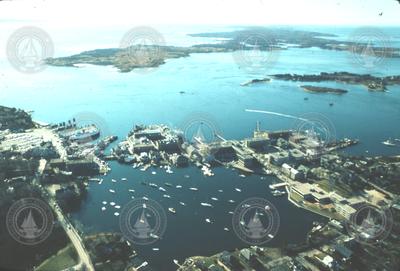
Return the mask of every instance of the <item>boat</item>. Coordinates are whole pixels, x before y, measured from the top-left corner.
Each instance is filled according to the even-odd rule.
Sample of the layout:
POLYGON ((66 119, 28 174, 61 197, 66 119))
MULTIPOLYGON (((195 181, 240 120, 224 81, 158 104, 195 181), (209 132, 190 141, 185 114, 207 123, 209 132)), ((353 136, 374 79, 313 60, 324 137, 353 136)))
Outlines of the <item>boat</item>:
POLYGON ((180 205, 184 206, 187 205, 183 202, 179 202, 180 205))
POLYGON ((281 196, 287 194, 285 193, 287 192, 278 190, 274 190, 270 192, 273 194, 271 195, 276 196, 281 196))
POLYGON ((115 207, 113 208, 119 209, 122 207, 119 205, 115 205, 115 207))
POLYGON ((176 210, 173 208, 168 208, 168 211, 174 214, 176 214, 176 210))
POLYGON ((200 204, 205 207, 213 207, 212 204, 208 203, 201 202, 200 204))
POLYGON ((223 193, 223 190, 221 189, 217 191, 220 193, 223 193))
POLYGON ((103 206, 101 209, 103 211, 107 210, 105 209, 107 208, 103 206))
POLYGON ((159 187, 159 190, 165 192, 166 192, 166 189, 162 188, 164 187, 159 187))
POLYGON ((234 189, 238 192, 242 192, 242 190, 238 188, 236 188, 234 189))
POLYGON ((271 234, 268 234, 268 237, 272 239, 275 237, 271 234))
POLYGON ((188 189, 190 189, 190 190, 194 191, 198 191, 198 188, 192 187, 188 189))
POLYGON ((233 200, 228 200, 229 203, 235 203, 235 201, 233 200))
POLYGON ((118 182, 114 179, 112 179, 110 180, 114 183, 118 182))
POLYGON ((211 220, 208 218, 207 218, 204 220, 208 223, 211 223, 211 220))
POLYGON ((153 233, 150 233, 149 236, 155 239, 159 239, 160 237, 157 235, 153 233))
POLYGON ((111 193, 115 193, 115 190, 111 189, 109 189, 110 194, 111 193))
POLYGON ((170 166, 167 166, 166 169, 166 173, 171 174, 174 172, 172 171, 170 166))
POLYGON ((235 214, 231 211, 227 212, 232 215, 235 214))
POLYGON ((246 177, 244 174, 240 174, 239 177, 244 178, 246 177))
POLYGON ((154 171, 151 172, 152 175, 156 175, 156 172, 154 171))
POLYGON ((229 229, 225 227, 224 230, 225 231, 229 231, 229 229))
POLYGON ((115 216, 119 216, 119 213, 117 212, 114 213, 115 216))
POLYGON ((124 177, 120 179, 123 181, 127 181, 127 178, 124 177))
POLYGON ((165 183, 166 186, 171 187, 172 187, 172 184, 170 183, 165 183))
POLYGON ((148 201, 149 199, 147 197, 143 196, 142 199, 148 201))
POLYGON ((382 142, 382 144, 386 145, 387 146, 393 147, 396 146, 395 142, 394 144, 392 140, 388 139, 388 140, 382 142))
POLYGON ((190 175, 186 174, 185 173, 184 178, 190 178, 190 175))
POLYGON ((171 196, 167 194, 164 194, 163 197, 166 198, 171 198, 171 196))
POLYGON ((96 125, 88 125, 88 126, 80 128, 69 134, 69 140, 74 141, 80 143, 84 143, 89 141, 93 141, 99 137, 100 135, 100 129, 97 128, 96 125))
POLYGON ((174 259, 173 260, 174 264, 177 264, 175 265, 179 266, 179 264, 178 260, 174 259))
POLYGON ((103 201, 102 204, 105 205, 107 204, 107 201, 103 201))
POLYGON ((117 204, 114 202, 110 202, 110 203, 111 206, 115 206, 117 204))
POLYGON ((153 183, 149 183, 149 186, 155 188, 159 187, 157 185, 153 183))
POLYGON ((183 187, 181 185, 177 185, 176 188, 179 189, 183 187))
POLYGON ((211 200, 216 201, 218 201, 218 198, 212 197, 211 200))
POLYGON ((153 251, 159 251, 159 248, 152 248, 153 251))
POLYGON ((99 179, 101 180, 97 183, 101 185, 103 183, 103 179, 99 179))
POLYGON ((134 189, 129 189, 128 191, 132 193, 136 192, 135 191, 134 189))

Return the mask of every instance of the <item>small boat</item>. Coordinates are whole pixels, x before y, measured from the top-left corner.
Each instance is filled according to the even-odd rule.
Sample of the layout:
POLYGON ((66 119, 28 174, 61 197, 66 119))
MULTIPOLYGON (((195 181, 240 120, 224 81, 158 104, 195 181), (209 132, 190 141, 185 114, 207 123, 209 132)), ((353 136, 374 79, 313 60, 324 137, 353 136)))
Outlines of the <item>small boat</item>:
POLYGON ((218 201, 218 198, 212 197, 211 200, 216 201, 218 201))
POLYGON ((178 260, 174 259, 173 260, 174 264, 178 266, 179 266, 179 264, 178 260))
POLYGON ((236 188, 234 189, 238 192, 242 192, 242 190, 238 188, 236 188))
POLYGON ((148 201, 149 199, 147 197, 143 196, 142 199, 148 201))
POLYGON ((208 203, 202 203, 204 202, 200 203, 202 206, 207 207, 212 207, 212 204, 208 203))
POLYGON ((132 193, 136 192, 135 191, 134 189, 129 189, 128 191, 132 193))
POLYGON ((397 145, 392 141, 388 139, 388 140, 382 142, 382 144, 386 145, 387 146, 393 147, 397 145))
POLYGON ((135 199, 135 197, 133 196, 131 196, 131 199, 135 199))
POLYGON ((235 214, 231 211, 227 212, 232 215, 235 214))
POLYGON ((114 202, 110 202, 110 203, 111 206, 115 206, 117 204, 114 202))
POLYGON ((123 181, 127 181, 127 178, 124 177, 120 179, 123 181))
POLYGON ((170 183, 165 183, 166 186, 171 187, 172 187, 172 184, 170 183))
POLYGON ((244 174, 240 174, 239 177, 244 178, 246 177, 244 174))
POLYGON ((227 231, 228 233, 229 229, 225 227, 224 230, 225 231, 227 231))
POLYGON ((159 190, 165 192, 166 192, 166 189, 162 188, 164 187, 159 187, 159 190))
POLYGON ((276 196, 281 196, 287 194, 285 193, 287 192, 278 190, 274 190, 270 192, 273 194, 271 195, 276 196))
POLYGON ((102 184, 104 180, 103 179, 99 179, 101 180, 97 183, 100 185, 102 184))
POLYGON ((152 248, 153 251, 159 251, 159 248, 152 248))
POLYGON ((184 174, 184 178, 190 178, 190 175, 186 174, 185 176, 184 174))
POLYGON ((115 205, 115 207, 113 208, 119 209, 122 207, 119 205, 115 205))
POLYGON ((157 173, 154 171, 151 172, 152 175, 156 175, 157 173))
POLYGON ((223 193, 223 190, 221 189, 217 191, 220 193, 223 193))
POLYGON ((149 236, 155 239, 159 239, 160 237, 157 235, 153 233, 150 233, 149 236))
POLYGON ((187 205, 183 202, 179 202, 180 205, 184 206, 187 205))
POLYGON ((235 201, 233 200, 228 200, 229 203, 235 203, 235 201))
POLYGON ((118 180, 112 179, 110 180, 114 183, 118 182, 116 181, 118 180))
POLYGON ((103 211, 107 210, 105 209, 107 208, 103 206, 101 209, 103 211))
POLYGON ((207 218, 204 220, 208 223, 211 223, 211 220, 208 218, 207 218))
POLYGON ((171 198, 171 196, 167 194, 164 194, 163 197, 166 198, 171 198))
POLYGON ((117 212, 114 213, 115 216, 119 216, 119 213, 117 212))
POLYGON ((172 171, 170 166, 167 166, 166 171, 166 173, 171 174, 174 172, 172 171))
POLYGON ((179 189, 183 187, 181 185, 177 185, 176 188, 179 189))
POLYGON ((115 190, 111 189, 109 189, 110 194, 111 193, 115 193, 115 190))
POLYGON ((275 237, 271 234, 268 234, 268 237, 272 239, 275 237))
POLYGON ((153 183, 149 183, 149 186, 155 188, 159 187, 157 185, 153 183))
POLYGON ((168 211, 174 214, 176 214, 176 210, 173 208, 168 208, 168 211))
POLYGON ((192 187, 188 189, 190 189, 190 190, 194 191, 198 191, 198 188, 192 187))
POLYGON ((102 204, 105 205, 107 204, 107 201, 103 201, 102 204))

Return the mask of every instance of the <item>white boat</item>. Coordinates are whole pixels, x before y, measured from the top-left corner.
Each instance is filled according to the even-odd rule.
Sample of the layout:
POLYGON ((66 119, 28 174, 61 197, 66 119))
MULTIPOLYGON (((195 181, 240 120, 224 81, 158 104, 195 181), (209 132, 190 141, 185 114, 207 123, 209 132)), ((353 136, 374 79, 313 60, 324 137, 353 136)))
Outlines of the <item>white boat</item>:
POLYGON ((154 171, 151 172, 152 175, 156 175, 156 172, 154 171))
POLYGON ((159 190, 165 192, 166 192, 166 189, 162 188, 164 187, 159 187, 159 190))
POLYGON ((204 220, 208 223, 211 223, 211 220, 208 218, 207 218, 204 220))
POLYGON ((176 210, 173 208, 168 208, 168 211, 174 214, 176 214, 176 210))
POLYGON ((163 197, 166 198, 171 198, 171 196, 167 194, 164 194, 163 197))
POLYGON ((112 179, 110 180, 114 183, 118 182, 114 179, 112 179))
POLYGON ((238 188, 236 188, 234 189, 238 192, 242 192, 242 190, 238 188))
POLYGON ((159 248, 152 248, 153 251, 159 251, 159 248))
POLYGON ((148 201, 149 199, 147 197, 143 196, 142 199, 148 201))
POLYGON ((117 212, 114 213, 115 216, 119 216, 119 213, 117 212))
POLYGON ((192 187, 188 189, 190 189, 190 190, 194 191, 198 191, 198 188, 192 187))
POLYGON ((225 227, 224 230, 225 231, 229 231, 229 229, 225 227))
POLYGON ((131 196, 131 199, 135 199, 135 197, 133 196, 131 196))
POLYGON ((179 189, 183 187, 181 185, 177 185, 176 188, 179 189))
POLYGON ((102 184, 104 180, 103 179, 99 179, 101 180, 97 183, 100 185, 102 184))
POLYGON ((186 174, 185 176, 184 174, 184 178, 190 178, 190 175, 186 174))
POLYGON ((129 189, 128 191, 132 193, 136 192, 135 191, 134 189, 129 189))
POLYGON ((127 181, 127 178, 124 177, 120 179, 123 181, 127 181))
POLYGON ((113 208, 119 209, 122 207, 119 205, 115 205, 115 207, 113 208))
POLYGON ((227 212, 232 215, 235 214, 231 211, 227 212))
POLYGON ((218 198, 212 197, 211 200, 216 201, 218 201, 218 198))
POLYGON ((107 208, 103 206, 101 209, 103 211, 107 210, 105 209, 107 208))
POLYGON ((159 187, 157 185, 153 183, 149 183, 149 186, 155 188, 159 187))
POLYGON ((223 193, 223 190, 221 189, 217 191, 220 193, 223 193))
POLYGON ((184 206, 187 205, 183 202, 179 202, 180 205, 184 206))
POLYGON ((105 205, 107 204, 107 201, 103 201, 102 204, 105 205))
POLYGON ((287 192, 278 190, 274 190, 270 192, 273 194, 271 195, 276 196, 281 196, 287 194, 285 193, 287 192))
POLYGON ((110 202, 110 203, 111 206, 115 206, 117 204, 114 202, 110 202))
POLYGON ((244 178, 246 177, 244 174, 240 174, 239 177, 244 178))
POLYGON ((157 235, 153 233, 150 233, 149 236, 155 239, 159 239, 160 237, 157 235))
POLYGON ((111 189, 109 189, 110 194, 111 193, 115 193, 115 190, 111 189))
POLYGON ((397 145, 392 141, 388 139, 388 140, 382 142, 382 144, 386 145, 387 146, 393 147, 397 145))
POLYGON ((268 234, 268 237, 272 239, 275 237, 271 234, 268 234))
POLYGON ((212 207, 212 204, 208 203, 205 203, 204 202, 200 203, 202 206, 207 207, 212 207))
POLYGON ((228 200, 229 203, 235 203, 235 201, 233 200, 228 200))
POLYGON ((178 266, 179 266, 179 264, 178 260, 174 259, 173 260, 174 264, 178 266))

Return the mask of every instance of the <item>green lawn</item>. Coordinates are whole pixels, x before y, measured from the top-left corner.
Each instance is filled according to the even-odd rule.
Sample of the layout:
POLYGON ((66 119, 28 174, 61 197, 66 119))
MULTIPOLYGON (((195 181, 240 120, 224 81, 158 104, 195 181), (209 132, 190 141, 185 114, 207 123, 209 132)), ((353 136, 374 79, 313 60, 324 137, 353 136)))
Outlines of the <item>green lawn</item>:
POLYGON ((55 255, 44 261, 36 270, 39 271, 47 271, 62 270, 75 265, 78 263, 78 257, 74 248, 70 245, 65 248, 61 250, 55 255))

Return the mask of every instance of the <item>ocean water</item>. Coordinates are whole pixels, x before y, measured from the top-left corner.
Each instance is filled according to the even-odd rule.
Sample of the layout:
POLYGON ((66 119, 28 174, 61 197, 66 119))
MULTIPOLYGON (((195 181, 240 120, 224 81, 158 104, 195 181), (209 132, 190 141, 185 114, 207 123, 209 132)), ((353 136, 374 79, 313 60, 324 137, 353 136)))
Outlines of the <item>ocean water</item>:
MULTIPOLYGON (((346 52, 327 51, 316 48, 304 49, 293 48, 279 52, 276 63, 264 71, 249 72, 239 67, 230 53, 194 54, 186 58, 168 60, 166 64, 149 73, 120 73, 113 67, 88 66, 81 68, 49 67, 41 73, 28 75, 17 72, 8 63, 3 54, 0 59, 0 104, 34 111, 34 119, 46 122, 58 122, 67 120, 75 116, 90 116, 93 122, 100 124, 103 134, 115 134, 123 139, 134 124, 163 123, 180 128, 187 119, 208 116, 226 139, 236 139, 250 137, 257 121, 261 121, 261 127, 268 130, 297 128, 298 123, 292 119, 257 113, 248 113, 246 109, 264 110, 297 116, 316 114, 328 120, 333 128, 331 132, 338 139, 345 137, 360 139, 360 144, 347 150, 350 154, 385 155, 399 154, 399 148, 386 147, 380 143, 389 138, 400 138, 400 86, 390 87, 388 92, 380 93, 368 92, 364 87, 330 83, 325 85, 350 90, 346 95, 314 94, 304 92, 296 82, 273 81, 268 83, 243 87, 239 84, 250 79, 278 73, 293 73, 304 74, 343 71, 358 73, 369 73, 379 76, 400 75, 400 59, 388 59, 378 69, 369 70, 354 64, 354 57, 346 52)), ((237 203, 247 198, 256 196, 266 198, 275 204, 281 217, 281 225, 278 234, 269 245, 279 245, 303 240, 313 221, 323 219, 295 207, 284 198, 271 197, 268 186, 274 179, 260 180, 259 176, 240 178, 237 172, 218 167, 213 178, 205 178, 197 168, 191 168, 175 170, 175 174, 167 174, 159 169, 157 176, 112 162, 112 171, 102 185, 90 184, 89 198, 73 217, 83 224, 84 230, 90 233, 101 231, 118 231, 118 218, 112 215, 114 211, 101 212, 101 201, 114 201, 123 207, 131 199, 127 189, 135 189, 135 197, 147 196, 160 202, 164 208, 173 207, 178 210, 176 215, 168 215, 167 231, 163 239, 150 246, 136 247, 142 256, 161 270, 173 270, 172 259, 180 260, 193 255, 211 255, 222 250, 246 247, 232 232, 224 232, 222 228, 231 226, 231 216, 227 213, 235 208, 226 202, 233 198, 237 203), (143 181, 180 184, 186 189, 168 189, 172 199, 163 198, 162 193, 139 183, 143 181), (214 209, 205 209, 198 204, 213 196, 220 198, 214 209), (110 183, 111 178, 119 179, 127 176, 128 182, 110 183), (200 187, 196 195, 186 188, 193 186, 200 187), (206 216, 216 220, 214 224, 203 223, 206 216), (117 192, 114 196, 107 191, 114 185, 117 192), (233 187, 242 188, 243 193, 234 193, 233 187), (187 203, 187 207, 179 206, 179 201, 187 203), (152 246, 160 248, 158 252, 151 251, 152 246), (217 189, 223 189, 226 193, 218 194, 217 189), (187 173, 191 178, 182 178, 187 173)), ((118 47, 120 38, 128 28, 98 30, 84 29, 77 34, 75 29, 48 30, 56 44, 56 57, 97 48, 118 47)), ((186 37, 187 33, 226 31, 234 27, 165 27, 162 31, 168 45, 189 45, 216 40, 186 37)), ((341 38, 347 37, 354 29, 350 28, 338 29, 308 26, 303 29, 336 34, 341 38)), ((399 45, 398 29, 384 29, 393 40, 392 45, 399 45)), ((0 35, 4 39, 11 32, 2 25, 0 35)))

